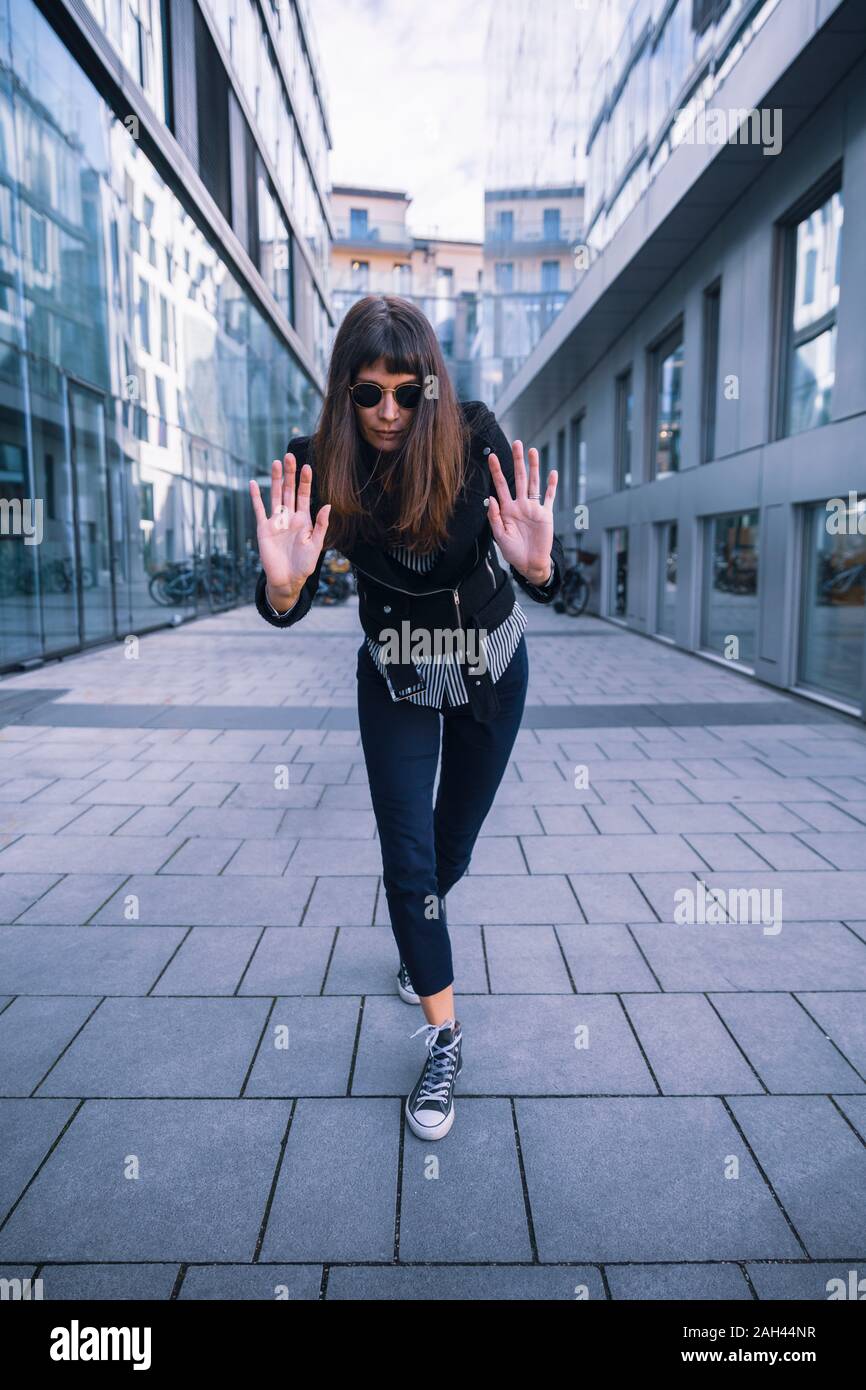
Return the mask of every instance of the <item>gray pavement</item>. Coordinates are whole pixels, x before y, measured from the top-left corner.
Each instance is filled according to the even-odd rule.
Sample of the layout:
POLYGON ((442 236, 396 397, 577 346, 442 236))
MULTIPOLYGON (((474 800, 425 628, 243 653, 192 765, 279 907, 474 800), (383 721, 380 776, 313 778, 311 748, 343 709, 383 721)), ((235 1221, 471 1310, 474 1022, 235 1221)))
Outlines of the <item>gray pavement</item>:
POLYGON ((361 638, 354 601, 280 633, 248 607, 3 679, 0 699, 0 1279, 40 1278, 47 1298, 826 1299, 829 1279, 866 1278, 866 733, 859 722, 755 684, 738 673, 592 619, 572 620, 526 601, 531 677, 524 727, 467 874, 447 898, 465 1050, 452 1133, 425 1145, 404 1126, 401 1106, 423 1063, 422 1013, 399 1000, 379 850, 355 716, 355 654, 361 638))

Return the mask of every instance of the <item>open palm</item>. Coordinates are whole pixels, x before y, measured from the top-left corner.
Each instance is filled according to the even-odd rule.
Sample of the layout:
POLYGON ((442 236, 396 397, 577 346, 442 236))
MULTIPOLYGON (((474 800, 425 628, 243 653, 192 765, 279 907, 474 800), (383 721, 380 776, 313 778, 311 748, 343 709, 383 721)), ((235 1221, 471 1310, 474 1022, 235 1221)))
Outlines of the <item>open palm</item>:
POLYGON ((492 534, 506 561, 532 582, 544 583, 549 574, 554 533, 553 505, 558 479, 556 469, 549 473, 544 500, 540 500, 539 450, 530 447, 528 486, 522 441, 512 443, 514 467, 515 498, 511 496, 509 485, 497 456, 492 453, 487 457, 497 496, 489 499, 488 514, 492 534))
POLYGON ((310 504, 312 473, 310 465, 305 463, 301 469, 296 493, 295 485, 296 463, 294 454, 286 453, 285 458, 285 480, 283 474, 283 464, 278 460, 273 461, 271 480, 271 516, 267 515, 257 482, 250 479, 250 494, 256 518, 259 555, 271 589, 285 591, 302 584, 314 571, 324 544, 330 512, 330 503, 320 507, 314 525, 311 517, 310 504))

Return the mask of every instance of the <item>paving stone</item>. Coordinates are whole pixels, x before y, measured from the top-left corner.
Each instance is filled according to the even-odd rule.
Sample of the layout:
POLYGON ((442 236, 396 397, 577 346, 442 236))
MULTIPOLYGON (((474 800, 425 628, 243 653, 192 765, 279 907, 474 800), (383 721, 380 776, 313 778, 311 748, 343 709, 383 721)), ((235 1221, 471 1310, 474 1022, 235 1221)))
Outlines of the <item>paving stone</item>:
POLYGON ((191 1097, 240 1095, 268 1015, 268 1001, 261 999, 184 999, 147 997, 106 999, 80 1032, 39 1087, 38 1095, 191 1097))
MULTIPOLYGON (((288 871, 326 877, 376 877, 382 873, 382 863, 381 850, 378 841, 372 839, 343 841, 329 837, 315 842, 305 838, 296 840, 294 851, 288 862, 288 871)), ((345 885, 346 892, 350 890, 350 885, 345 885)))
POLYGON ((657 992, 646 994, 631 993, 623 1001, 623 1006, 631 1020, 643 1051, 662 1092, 667 1095, 682 1095, 763 1092, 762 1083, 706 999, 700 994, 665 994, 657 992))
POLYGON ((165 874, 156 875, 136 874, 127 880, 120 891, 110 898, 93 918, 95 924, 124 922, 125 904, 132 894, 138 899, 139 920, 140 924, 198 926, 225 925, 290 926, 299 922, 313 884, 312 877, 273 877, 264 875, 252 882, 244 878, 212 875, 189 878, 183 874, 165 874))
POLYGON ((654 916, 653 907, 628 874, 604 874, 582 873, 568 876, 587 923, 612 923, 652 921, 654 916))
MULTIPOLYGON (((825 869, 829 861, 806 844, 797 835, 777 833, 746 834, 742 836, 744 842, 749 845, 774 869, 784 870, 793 869, 825 869)), ((863 863, 862 857, 858 862, 863 863)))
POLYGON ((60 836, 44 835, 25 835, 0 855, 0 867, 4 873, 37 871, 48 862, 53 872, 66 874, 97 874, 145 872, 156 872, 182 843, 181 837, 168 838, 149 836, 79 835, 67 833, 60 836))
MULTIPOLYGON (((817 993, 807 990, 799 992, 797 997, 802 1005, 853 1066, 862 1074, 866 1074, 866 1011, 863 1007, 863 993, 843 989, 835 992, 817 993)), ((859 1089, 859 1087, 844 1087, 843 1089, 859 1089)))
MULTIPOLYGON (((4 1219, 46 1157, 75 1110, 78 1102, 64 1100, 23 1099, 0 1099, 0 1207, 0 1220, 4 1219)), ((5 1262, 6 1256, 0 1254, 0 1258, 5 1262)), ((23 1259, 34 1259, 24 1255, 23 1259)))
MULTIPOLYGON (((317 877, 304 912, 303 921, 305 926, 367 926, 373 922, 378 880, 374 875, 360 876, 350 876, 317 877)), ((284 878, 288 881, 293 871, 291 863, 284 878)), ((305 877, 299 882, 308 883, 309 879, 305 877)))
MULTIPOLYGON (((602 805, 587 808, 587 814, 599 833, 613 835, 638 834, 652 834, 652 827, 633 806, 623 805, 602 805)), ((556 830, 549 833, 555 834, 556 830)))
POLYGON ((624 925, 561 925, 556 929, 577 993, 597 993, 639 991, 644 992, 658 987, 654 977, 645 961, 629 928, 624 925))
MULTIPOLYGON (((861 1254, 853 1282, 851 1276, 851 1261, 832 1262, 792 1262, 765 1264, 748 1262, 746 1269, 759 1299, 773 1301, 827 1301, 832 1295, 850 1298, 852 1285, 856 1290, 858 1278, 862 1279, 863 1256, 861 1254)), ((862 1292, 857 1296, 862 1299, 862 1292)))
MULTIPOLYGON (((290 1102, 282 1100, 87 1100, 0 1233, 0 1260, 127 1261, 133 1249, 138 1260, 250 1261, 253 1257, 289 1118, 290 1102)), ((4 1102, 4 1104, 47 1105, 52 1101, 4 1102)))
POLYGON ((543 1300, 606 1299, 600 1272, 591 1266, 511 1264, 506 1265, 438 1267, 434 1266, 336 1266, 331 1269, 328 1282, 327 1299, 348 1299, 358 1301, 387 1300, 440 1301, 543 1300))
POLYGON ((682 837, 651 834, 607 834, 596 841, 583 837, 548 835, 540 839, 526 840, 525 851, 531 872, 540 875, 563 871, 571 873, 621 873, 625 862, 633 872, 655 869, 701 869, 705 867, 701 859, 682 837))
POLYGON ((263 995, 318 994, 322 987, 335 934, 333 927, 305 927, 294 930, 270 928, 263 932, 238 990, 239 995, 263 995))
MULTIPOLYGON (((296 1103, 260 1254, 262 1260, 321 1261, 390 1260, 394 1253, 399 1142, 402 1119, 401 1104, 394 1098, 301 1099, 296 1103)), ((263 1100, 256 1105, 275 1104, 263 1100)))
MULTIPOLYGON (((796 838, 824 861, 841 870, 856 870, 866 862, 866 830, 839 833, 835 828, 832 832, 803 832, 796 838)), ((796 867, 787 864, 775 867, 796 867)), ((1 866, 4 856, 0 856, 1 866)))
POLYGON ((768 863, 760 857, 760 847, 763 836, 755 836, 754 848, 747 844, 736 834, 693 834, 688 833, 683 836, 710 868, 717 871, 766 868, 768 863))
POLYGON ((248 1096, 305 1096, 346 1095, 359 1019, 360 1000, 355 997, 277 998, 269 1016, 244 1093, 248 1096))
POLYGON ((126 874, 75 873, 67 875, 17 919, 17 925, 80 925, 88 923, 97 911, 127 880, 126 874))
POLYGON ((549 926, 501 925, 485 927, 485 947, 492 994, 573 993, 563 955, 553 928, 549 926))
POLYGON ((806 1248, 806 1253, 814 1259, 835 1259, 849 1254, 855 1256, 866 1250, 866 1147, 827 1097, 745 1097, 734 1096, 728 1103, 750 1146, 806 1248))
MULTIPOLYGON (((226 839, 202 837, 196 837, 181 845, 161 867, 160 872, 196 875, 218 875, 222 873, 241 844, 240 839, 226 839)), ((144 870, 147 866, 138 864, 139 871, 144 870)))
POLYGON ((766 935, 760 925, 747 923, 683 926, 662 923, 632 926, 632 933, 665 991, 800 990, 811 986, 824 990, 866 987, 866 946, 844 927, 834 923, 785 923, 778 935, 766 935))
POLYGON ((29 1096, 42 1078, 100 1002, 99 997, 51 998, 34 998, 21 996, 0 1014, 0 1055, 3 1059, 0 1075, 0 1092, 5 1096, 29 1096))
POLYGON ((18 994, 115 994, 147 992, 183 938, 183 931, 175 928, 139 928, 128 924, 123 930, 113 927, 0 927, 0 981, 3 987, 18 994))
POLYGON ((726 833, 733 834, 739 831, 749 831, 753 829, 751 822, 734 807, 721 804, 669 804, 646 806, 642 812, 645 821, 659 834, 686 834, 691 841, 699 834, 726 833))
POLYGON ((752 1294, 740 1267, 735 1264, 648 1264, 620 1265, 606 1264, 605 1271, 612 1298, 616 1300, 665 1300, 676 1301, 709 1300, 713 1301, 728 1300, 752 1301, 752 1294))
POLYGON ((31 832, 42 833, 56 833, 83 813, 86 808, 79 804, 48 806, 31 803, 0 805, 0 833, 18 834, 31 832))
POLYGON ((15 874, 3 873, 0 877, 0 923, 13 923, 33 904, 61 880, 58 874, 15 874))
POLYGON ((51 1301, 95 1300, 100 1301, 127 1300, 169 1300, 180 1269, 177 1263, 119 1264, 46 1264, 41 1267, 40 1275, 44 1285, 44 1300, 51 1301))
POLYGON ((511 876, 504 879, 495 876, 467 875, 454 886, 446 896, 448 925, 484 923, 510 923, 545 924, 575 920, 576 903, 565 876, 558 874, 540 874, 536 876, 511 876))
POLYGON ((460 1112, 461 1144, 440 1157, 432 1142, 421 1140, 407 1130, 403 1154, 400 1212, 400 1256, 402 1260, 435 1262, 531 1260, 532 1254, 510 1103, 507 1099, 455 1100, 455 1113, 460 1112))
POLYGON ((222 872, 226 875, 259 876, 265 862, 271 875, 282 875, 285 871, 296 847, 299 842, 295 840, 271 839, 265 842, 251 839, 243 841, 226 865, 222 872))
POLYGON ((712 1002, 769 1091, 794 1093, 841 1091, 866 1092, 866 1084, 806 1012, 791 995, 782 993, 747 993, 711 995, 712 1002))
POLYGON ((322 1279, 322 1265, 286 1265, 257 1263, 252 1265, 193 1265, 188 1268, 177 1299, 215 1300, 318 1301, 322 1279))
POLYGON ((251 958, 261 934, 257 928, 200 928, 191 929, 150 993, 154 996, 165 995, 230 995, 234 993, 251 958))
MULTIPOLYGON (((713 1098, 659 1097, 655 1098, 516 1099, 515 1109, 540 1260, 647 1261, 774 1259, 801 1256, 802 1251, 720 1100, 713 1098), (730 1154, 736 1154, 740 1163, 738 1180, 724 1177, 730 1154)), ((771 1097, 737 1099, 736 1105, 766 1106, 775 1102, 771 1097)))

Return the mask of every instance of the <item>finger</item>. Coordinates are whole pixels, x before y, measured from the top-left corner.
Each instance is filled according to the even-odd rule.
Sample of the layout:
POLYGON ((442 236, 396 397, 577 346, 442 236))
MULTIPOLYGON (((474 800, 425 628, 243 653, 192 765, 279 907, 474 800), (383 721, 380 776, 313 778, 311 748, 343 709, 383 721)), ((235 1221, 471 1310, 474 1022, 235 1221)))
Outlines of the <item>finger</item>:
POLYGON ((294 454, 288 453, 284 457, 285 473, 282 491, 282 505, 287 508, 290 513, 295 510, 295 494, 296 462, 294 454))
POLYGON ((255 480, 250 480, 250 493, 257 526, 267 521, 267 514, 261 496, 258 484, 255 480))
POLYGON ((543 505, 550 508, 552 510, 558 482, 558 474, 556 470, 551 470, 548 476, 547 485, 543 505))
POLYGON ((498 543, 504 533, 504 529, 503 525, 498 501, 494 498, 490 498, 488 506, 488 519, 493 537, 498 543))
POLYGON ((271 516, 273 517, 277 512, 281 504, 282 488, 282 464, 280 460, 276 459, 272 462, 271 481, 271 516))
POLYGON ((313 530, 313 534, 320 547, 323 545, 328 526, 330 516, 331 504, 325 504, 318 510, 313 530))
POLYGON ((537 448, 530 448, 529 453, 529 484, 527 496, 532 497, 540 497, 541 490, 540 485, 539 454, 537 448))
POLYGON ((312 470, 309 464, 304 463, 301 469, 297 490, 297 496, 295 506, 295 511, 305 514, 312 527, 312 521, 310 515, 310 505, 312 470))
POLYGON ((496 454, 492 453, 487 458, 499 505, 502 509, 507 510, 510 506, 512 499, 508 483, 496 454))
MULTIPOLYGON (((515 493, 518 500, 527 498, 527 483, 522 440, 515 440, 512 445, 512 450, 514 461, 515 493)), ((534 490, 530 487, 529 491, 534 490)))

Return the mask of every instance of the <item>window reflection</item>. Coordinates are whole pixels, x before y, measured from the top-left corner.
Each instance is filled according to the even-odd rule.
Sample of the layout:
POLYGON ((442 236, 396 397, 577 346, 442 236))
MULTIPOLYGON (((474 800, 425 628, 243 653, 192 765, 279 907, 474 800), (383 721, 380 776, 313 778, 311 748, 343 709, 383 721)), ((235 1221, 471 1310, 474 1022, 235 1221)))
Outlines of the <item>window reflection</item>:
POLYGON ((866 602, 866 497, 854 495, 841 508, 817 504, 807 510, 803 611, 799 669, 801 683, 858 707, 862 688, 866 602))
POLYGON ((707 522, 707 539, 702 626, 702 646, 733 661, 749 664, 754 660, 756 647, 759 543, 759 515, 756 510, 747 513, 719 516, 707 522))

